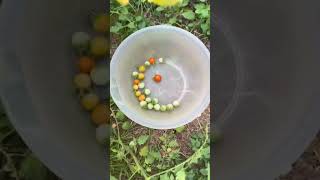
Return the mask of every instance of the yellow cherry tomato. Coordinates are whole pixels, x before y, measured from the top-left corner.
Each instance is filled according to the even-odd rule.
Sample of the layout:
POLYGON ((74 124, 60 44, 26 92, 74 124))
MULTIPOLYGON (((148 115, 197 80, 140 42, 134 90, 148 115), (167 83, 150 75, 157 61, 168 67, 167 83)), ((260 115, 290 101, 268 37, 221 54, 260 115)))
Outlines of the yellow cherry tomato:
POLYGON ((84 73, 81 73, 77 74, 74 78, 74 84, 75 84, 77 88, 84 89, 88 89, 91 85, 91 80, 89 75, 84 73))
POLYGON ((139 68, 139 72, 144 73, 145 71, 145 66, 141 65, 142 66, 139 66, 138 70, 139 68))
POLYGON ((91 93, 89 94, 88 94, 83 97, 82 96, 81 102, 82 106, 87 110, 89 111, 95 108, 95 107, 99 102, 99 97, 95 94, 91 93))
POLYGON ((140 89, 139 88, 139 86, 137 85, 133 85, 133 89, 136 90, 140 89))
POLYGON ((141 91, 137 91, 136 90, 135 95, 138 97, 142 94, 141 91))
POLYGON ((107 39, 102 36, 100 36, 93 38, 90 42, 90 51, 92 54, 93 55, 98 57, 105 56, 107 52, 108 48, 108 44, 107 39))
POLYGON ((138 79, 141 80, 145 79, 144 78, 144 74, 143 73, 139 73, 138 75, 138 79))

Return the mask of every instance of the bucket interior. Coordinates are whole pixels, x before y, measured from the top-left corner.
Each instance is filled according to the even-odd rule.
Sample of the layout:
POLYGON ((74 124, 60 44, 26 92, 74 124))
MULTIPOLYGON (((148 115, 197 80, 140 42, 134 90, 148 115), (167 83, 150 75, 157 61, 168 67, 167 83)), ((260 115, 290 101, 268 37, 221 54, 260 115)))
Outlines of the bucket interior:
POLYGON ((179 28, 166 25, 159 25, 146 28, 136 32, 123 41, 113 55, 111 62, 111 95, 117 93, 119 98, 113 96, 115 101, 121 110, 132 120, 144 126, 160 129, 176 128, 191 121, 197 116, 199 116, 208 105, 210 92, 210 59, 209 51, 200 40, 190 33, 179 28), (158 98, 160 104, 166 105, 176 100, 180 102, 180 106, 172 111, 163 112, 151 111, 146 110, 140 107, 139 103, 133 92, 132 85, 133 78, 132 72, 137 71, 137 67, 144 64, 151 57, 155 58, 157 63, 146 68, 145 77, 143 81, 145 83, 145 87, 151 90, 150 98, 158 98), (153 78, 157 73, 163 77, 160 83, 154 82, 153 78), (158 63, 158 58, 163 58, 164 64, 158 63))

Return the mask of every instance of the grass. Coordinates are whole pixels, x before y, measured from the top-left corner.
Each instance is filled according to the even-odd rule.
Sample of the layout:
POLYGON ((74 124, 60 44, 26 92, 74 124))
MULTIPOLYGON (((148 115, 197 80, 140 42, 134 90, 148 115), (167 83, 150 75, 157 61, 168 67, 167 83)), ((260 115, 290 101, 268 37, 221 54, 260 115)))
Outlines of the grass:
POLYGON ((131 4, 127 6, 119 6, 115 0, 111 0, 111 5, 110 16, 111 26, 110 30, 112 38, 112 49, 116 48, 123 39, 134 32, 142 28, 154 25, 164 24, 168 24, 176 26, 184 29, 189 31, 194 34, 202 40, 205 44, 209 45, 210 29, 210 5, 208 0, 183 0, 183 3, 181 5, 173 7, 161 7, 145 2, 147 0, 135 0, 130 2, 131 4))
MULTIPOLYGON (((177 179, 210 179, 210 149, 209 144, 210 140, 208 131, 209 127, 209 114, 211 110, 207 109, 203 116, 187 125, 176 129, 166 130, 157 130, 146 128, 135 123, 126 117, 111 100, 110 105, 112 116, 112 133, 110 141, 111 159, 110 167, 111 179, 115 180, 130 179, 170 180, 177 179)), ((153 5, 145 2, 145 0, 132 1, 129 6, 120 6, 114 1, 111 2, 111 38, 112 45, 111 54, 125 37, 142 28, 153 25, 166 24, 177 26, 191 32, 201 39, 209 47, 210 29, 210 9, 209 2, 205 0, 192 1, 186 0, 179 6, 166 8, 153 5)))
POLYGON ((210 163, 210 149, 209 144, 210 140, 208 130, 209 128, 208 121, 197 121, 192 125, 184 126, 176 129, 168 130, 155 130, 143 127, 131 121, 117 108, 115 104, 111 101, 111 108, 113 123, 112 135, 110 142, 110 157, 111 161, 110 165, 111 179, 148 179, 152 180, 159 179, 163 180, 168 179, 206 179, 210 177, 209 173, 210 163))

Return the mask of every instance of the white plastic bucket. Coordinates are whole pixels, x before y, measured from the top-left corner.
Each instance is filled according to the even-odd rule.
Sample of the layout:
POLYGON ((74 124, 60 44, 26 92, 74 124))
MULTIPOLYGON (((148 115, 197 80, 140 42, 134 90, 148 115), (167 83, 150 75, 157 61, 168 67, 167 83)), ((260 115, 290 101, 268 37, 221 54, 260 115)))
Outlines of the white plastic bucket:
POLYGON ((144 28, 134 33, 125 39, 116 50, 112 58, 110 66, 110 93, 120 110, 128 117, 139 124, 150 128, 159 129, 167 129, 179 127, 190 122, 200 115, 208 107, 210 99, 210 53, 204 44, 195 36, 189 32, 177 27, 166 25, 160 25, 144 28), (180 100, 180 106, 173 111, 169 112, 163 112, 149 111, 141 108, 132 90, 132 73, 140 65, 146 61, 151 57, 158 58, 163 57, 165 64, 154 65, 147 69, 145 79, 145 83, 151 90, 151 97, 157 97, 160 103, 167 104, 175 100, 180 100), (158 84, 152 81, 152 76, 157 73, 162 74, 162 81, 158 84))

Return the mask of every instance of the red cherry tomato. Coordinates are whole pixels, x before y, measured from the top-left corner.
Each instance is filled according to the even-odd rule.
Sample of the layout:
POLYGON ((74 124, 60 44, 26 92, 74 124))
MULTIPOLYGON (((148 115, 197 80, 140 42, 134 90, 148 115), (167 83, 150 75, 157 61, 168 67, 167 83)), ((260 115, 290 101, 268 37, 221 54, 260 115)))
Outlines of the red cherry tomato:
POLYGON ((155 64, 155 58, 152 57, 150 58, 149 59, 150 64, 155 64))
POLYGON ((154 79, 155 82, 159 83, 160 82, 162 78, 161 75, 157 74, 156 74, 153 79, 154 79))

